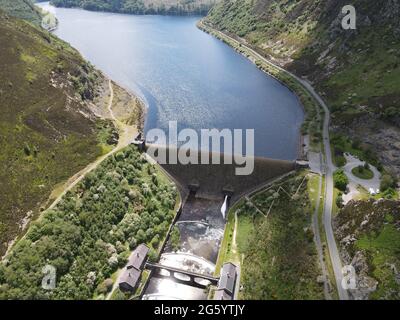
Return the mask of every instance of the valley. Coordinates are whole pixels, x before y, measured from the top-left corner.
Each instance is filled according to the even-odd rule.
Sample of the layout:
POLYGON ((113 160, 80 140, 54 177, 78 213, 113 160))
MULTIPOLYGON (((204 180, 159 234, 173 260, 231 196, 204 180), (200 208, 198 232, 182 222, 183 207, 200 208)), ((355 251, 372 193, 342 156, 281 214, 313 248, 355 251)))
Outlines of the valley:
MULTIPOLYGON (((400 7, 396 0, 380 6, 371 2, 353 1, 358 10, 358 30, 343 31, 340 27, 342 1, 290 2, 278 0, 163 1, 153 0, 97 1, 55 0, 34 5, 30 0, 0 1, 0 70, 0 110, 0 162, 5 169, 1 172, 0 217, 0 300, 176 300, 370 300, 398 300, 400 291, 398 151, 397 82, 400 76, 397 61, 398 21, 394 18, 400 7), (225 159, 228 154, 189 149, 196 163, 158 163, 148 150, 157 145, 145 136, 154 129, 166 131, 172 121, 177 121, 179 130, 190 128, 199 134, 204 128, 222 130, 255 129, 253 172, 248 176, 234 175, 234 164, 201 162, 205 159, 225 159), (54 289, 46 287, 43 267, 55 268, 54 289), (380 37, 387 42, 378 46, 380 37)), ((175 146, 158 146, 160 152, 173 153, 175 146)))

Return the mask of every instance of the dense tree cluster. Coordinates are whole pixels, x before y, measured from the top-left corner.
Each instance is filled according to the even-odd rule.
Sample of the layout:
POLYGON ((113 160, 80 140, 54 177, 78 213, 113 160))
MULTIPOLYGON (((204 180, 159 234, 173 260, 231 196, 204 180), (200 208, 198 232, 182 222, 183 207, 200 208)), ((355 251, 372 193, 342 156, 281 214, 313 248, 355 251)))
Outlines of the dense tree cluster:
POLYGON ((105 11, 136 14, 151 14, 180 15, 191 14, 206 15, 214 1, 209 0, 209 3, 205 2, 201 2, 194 0, 184 0, 176 1, 176 4, 166 5, 157 1, 146 3, 142 0, 52 0, 51 3, 58 7, 79 7, 87 10, 98 11, 105 11))
POLYGON ((155 257, 161 240, 163 240, 174 217, 174 210, 176 198, 176 189, 164 178, 157 174, 155 168, 145 160, 135 147, 130 147, 106 159, 97 170, 88 174, 73 192, 68 192, 54 210, 44 213, 42 217, 31 226, 25 238, 21 240, 0 267, 0 299, 90 299, 96 294, 104 292, 105 281, 120 267, 125 265, 131 249, 140 243, 146 243, 152 247, 151 256, 155 257), (44 290, 41 285, 44 275, 41 270, 46 264, 56 267, 56 290, 44 290))

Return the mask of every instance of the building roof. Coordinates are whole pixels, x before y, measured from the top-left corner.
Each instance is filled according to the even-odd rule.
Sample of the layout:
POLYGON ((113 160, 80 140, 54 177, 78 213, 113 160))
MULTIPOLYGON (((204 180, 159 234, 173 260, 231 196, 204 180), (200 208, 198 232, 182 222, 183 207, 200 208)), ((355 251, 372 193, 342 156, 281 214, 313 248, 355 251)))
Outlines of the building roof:
POLYGON ((218 285, 218 290, 223 290, 227 293, 232 296, 234 294, 234 290, 235 286, 237 273, 236 271, 236 267, 234 264, 230 263, 225 263, 223 266, 221 273, 220 279, 218 285))
POLYGON ((129 258, 129 260, 127 266, 128 269, 134 268, 138 270, 141 270, 146 259, 149 251, 149 248, 144 244, 140 244, 132 253, 129 258))
POLYGON ((120 285, 118 286, 124 290, 134 290, 136 287, 138 283, 140 278, 141 272, 135 269, 125 269, 123 274, 121 276, 119 284, 120 285))

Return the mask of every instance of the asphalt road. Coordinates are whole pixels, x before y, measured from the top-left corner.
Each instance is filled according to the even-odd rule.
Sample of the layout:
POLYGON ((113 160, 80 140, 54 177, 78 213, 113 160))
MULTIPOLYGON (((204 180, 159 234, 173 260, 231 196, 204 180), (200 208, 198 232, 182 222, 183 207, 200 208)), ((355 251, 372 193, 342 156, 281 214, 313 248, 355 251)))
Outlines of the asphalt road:
POLYGON ((344 166, 344 170, 350 181, 356 184, 361 186, 368 191, 372 188, 376 193, 380 187, 381 174, 375 166, 369 165, 370 169, 374 175, 372 179, 362 179, 357 177, 353 175, 352 170, 357 167, 365 165, 365 162, 360 160, 355 157, 350 155, 346 155, 347 164, 344 166))
POLYGON ((342 264, 336 242, 334 236, 332 225, 332 216, 334 189, 333 174, 336 169, 332 161, 329 132, 330 114, 328 107, 319 95, 315 91, 313 87, 306 81, 296 77, 317 101, 323 108, 325 112, 323 128, 323 141, 325 153, 325 175, 326 179, 325 192, 324 215, 324 224, 326 235, 329 252, 335 276, 337 288, 340 300, 349 300, 348 292, 342 286, 342 281, 343 277, 342 270, 342 264))

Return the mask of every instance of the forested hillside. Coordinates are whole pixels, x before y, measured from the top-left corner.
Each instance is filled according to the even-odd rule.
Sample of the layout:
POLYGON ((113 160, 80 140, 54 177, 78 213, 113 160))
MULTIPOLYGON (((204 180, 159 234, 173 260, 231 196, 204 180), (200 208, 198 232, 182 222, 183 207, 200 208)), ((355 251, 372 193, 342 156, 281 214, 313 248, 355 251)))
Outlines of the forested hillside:
MULTIPOLYGON (((296 1, 280 0, 223 0, 211 9, 206 20, 216 28, 244 39, 259 52, 299 75, 311 80, 327 101, 332 112, 333 125, 332 129, 337 133, 336 142, 351 137, 350 145, 359 149, 373 162, 375 157, 391 171, 400 174, 400 93, 400 18, 400 4, 398 0, 376 1, 354 0, 321 0, 317 1, 301 0, 296 1), (341 27, 342 7, 349 4, 355 5, 357 16, 357 30, 345 30, 341 27)), ((341 152, 341 146, 337 146, 337 152, 341 152)))
POLYGON ((51 3, 58 7, 80 7, 87 10, 100 11, 106 11, 136 14, 166 14, 177 15, 194 14, 205 15, 217 0, 52 0, 51 3))
POLYGON ((140 243, 147 243, 151 249, 150 256, 151 261, 156 260, 160 248, 175 214, 176 189, 160 172, 147 162, 134 145, 107 158, 97 169, 86 176, 73 191, 67 193, 54 209, 45 212, 41 218, 32 225, 24 239, 20 240, 4 264, 0 264, 0 299, 81 299, 104 298, 105 290, 104 280, 112 283, 115 279, 112 274, 125 265, 132 250, 140 243), (41 270, 47 264, 56 267, 56 290, 44 290, 41 285, 43 275, 41 270))
POLYGON ((31 0, 0 0, 0 9, 9 15, 26 20, 35 24, 36 25, 40 25, 42 18, 40 11, 34 5, 31 0))

